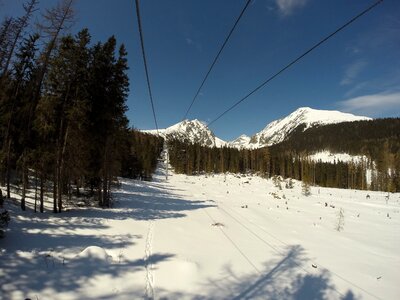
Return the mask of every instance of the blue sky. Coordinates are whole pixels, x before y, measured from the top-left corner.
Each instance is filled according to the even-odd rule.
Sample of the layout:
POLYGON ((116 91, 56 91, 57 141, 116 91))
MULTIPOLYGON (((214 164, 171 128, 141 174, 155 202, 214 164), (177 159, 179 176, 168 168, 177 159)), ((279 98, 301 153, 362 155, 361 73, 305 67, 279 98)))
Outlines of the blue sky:
MULTIPOLYGON (((400 117, 400 0, 386 0, 380 5, 298 63, 211 126, 216 135, 226 140, 233 139, 243 133, 251 135, 262 129, 270 121, 285 116, 299 107, 306 106, 318 109, 333 109, 374 117, 400 117)), ((373 1, 347 0, 253 0, 211 74, 188 117, 210 121, 290 61, 372 3, 373 1)), ((211 62, 244 5, 245 0, 141 0, 141 11, 147 57, 157 116, 160 129, 181 121, 211 62)), ((135 12, 134 0, 76 0, 75 8, 77 18, 72 33, 84 27, 89 28, 94 41, 103 41, 114 34, 119 42, 127 46, 129 63, 130 93, 127 103, 129 109, 128 116, 133 126, 142 129, 155 128, 147 92, 135 12)), ((0 17, 20 14, 22 0, 0 0, 0 17)), ((51 7, 57 0, 41 0, 40 8, 51 7)))

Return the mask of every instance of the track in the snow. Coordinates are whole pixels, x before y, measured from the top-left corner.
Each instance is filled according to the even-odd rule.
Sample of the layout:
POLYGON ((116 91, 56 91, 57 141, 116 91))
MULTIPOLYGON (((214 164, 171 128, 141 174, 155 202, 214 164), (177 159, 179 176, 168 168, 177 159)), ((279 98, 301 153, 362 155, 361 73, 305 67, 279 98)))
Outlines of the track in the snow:
POLYGON ((153 253, 153 247, 154 229, 155 225, 153 220, 149 220, 149 226, 146 240, 145 249, 145 255, 144 260, 146 272, 146 276, 145 280, 146 284, 145 291, 145 297, 143 298, 151 300, 155 298, 154 287, 154 280, 153 265, 151 261, 152 251, 153 253))

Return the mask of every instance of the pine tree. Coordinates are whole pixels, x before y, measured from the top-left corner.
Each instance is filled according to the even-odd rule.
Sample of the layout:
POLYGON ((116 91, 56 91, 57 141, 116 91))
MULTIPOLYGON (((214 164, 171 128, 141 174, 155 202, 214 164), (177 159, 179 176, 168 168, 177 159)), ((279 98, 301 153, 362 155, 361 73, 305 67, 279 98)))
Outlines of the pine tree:
POLYGON ((47 108, 52 106, 52 110, 38 110, 41 114, 48 115, 48 126, 54 129, 48 138, 54 143, 55 154, 54 187, 54 203, 53 208, 54 212, 61 212, 62 208, 62 195, 66 185, 70 185, 66 173, 70 180, 72 174, 77 175, 78 172, 84 173, 85 167, 85 158, 87 157, 85 143, 85 124, 86 120, 85 116, 88 110, 87 89, 87 84, 88 78, 87 69, 89 62, 89 49, 87 48, 90 41, 90 37, 87 30, 82 30, 75 39, 71 36, 64 37, 61 41, 55 56, 49 61, 49 73, 45 82, 44 94, 40 101, 38 106, 47 108))
POLYGON ((92 126, 91 133, 94 137, 94 141, 92 151, 92 164, 97 166, 97 170, 92 170, 95 178, 94 182, 97 186, 99 204, 103 206, 109 206, 109 187, 113 177, 121 166, 117 163, 119 154, 118 143, 123 134, 127 129, 128 122, 125 115, 126 107, 125 101, 128 90, 128 79, 126 73, 127 67, 125 46, 120 47, 118 60, 115 59, 115 54, 116 40, 112 36, 104 45, 98 44, 93 48, 93 60, 90 72, 90 97, 91 113, 90 117, 92 126))
MULTIPOLYGON (((34 62, 36 57, 36 43, 39 37, 38 35, 32 35, 23 40, 23 43, 16 56, 16 60, 14 65, 13 72, 12 81, 9 86, 7 95, 2 99, 1 116, 1 121, 3 128, 3 142, 2 155, 3 159, 2 164, 4 167, 7 190, 7 198, 10 198, 10 176, 12 160, 11 156, 15 148, 17 143, 22 143, 21 138, 23 138, 23 129, 21 117, 21 110, 25 109, 24 104, 29 97, 31 85, 34 78, 35 70, 34 62)), ((14 153, 14 157, 18 157, 18 153, 14 153)), ((23 174, 24 172, 25 164, 23 162, 23 174)), ((24 210, 24 200, 21 205, 24 210)))

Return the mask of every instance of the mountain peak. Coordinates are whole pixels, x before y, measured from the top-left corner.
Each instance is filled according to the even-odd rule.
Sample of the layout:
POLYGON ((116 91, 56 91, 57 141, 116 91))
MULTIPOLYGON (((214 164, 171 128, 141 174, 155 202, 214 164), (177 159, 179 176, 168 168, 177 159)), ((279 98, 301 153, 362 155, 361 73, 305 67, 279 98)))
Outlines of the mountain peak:
POLYGON ((314 111, 315 109, 308 107, 299 107, 299 108, 294 111, 297 112, 301 112, 314 111))
MULTIPOLYGON (((177 139, 191 143, 198 143, 204 146, 215 147, 221 147, 227 143, 216 137, 212 131, 207 127, 206 123, 200 120, 196 119, 192 120, 186 119, 182 121, 165 129, 160 129, 159 134, 168 139, 177 139)), ((147 130, 148 133, 156 134, 156 130, 147 130)))
POLYGON ((248 136, 244 134, 243 134, 234 140, 228 143, 229 147, 238 148, 246 148, 249 143, 251 138, 248 136))

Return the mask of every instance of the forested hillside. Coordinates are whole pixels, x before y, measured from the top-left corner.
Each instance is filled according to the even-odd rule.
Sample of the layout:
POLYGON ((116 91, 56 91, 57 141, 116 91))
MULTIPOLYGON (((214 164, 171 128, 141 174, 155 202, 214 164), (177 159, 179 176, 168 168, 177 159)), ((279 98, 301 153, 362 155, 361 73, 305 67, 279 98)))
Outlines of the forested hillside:
POLYGON ((303 131, 303 127, 299 126, 290 136, 288 139, 281 143, 271 146, 271 149, 278 151, 285 151, 288 149, 297 153, 312 153, 323 149, 328 150, 333 153, 347 153, 355 155, 363 154, 378 162, 386 152, 395 155, 400 153, 400 118, 388 118, 386 119, 379 119, 364 121, 346 122, 321 126, 313 127, 303 131))
POLYGON ((324 186, 344 188, 370 189, 388 191, 400 191, 400 119, 383 119, 381 120, 350 122, 317 127, 309 129, 303 132, 299 127, 288 140, 273 146, 254 150, 227 148, 209 148, 194 144, 184 143, 177 140, 169 142, 170 161, 178 173, 195 174, 203 172, 210 173, 220 173, 224 172, 241 173, 253 172, 268 177, 276 175, 302 180, 308 183, 324 186), (352 162, 339 162, 331 163, 309 160, 309 154, 327 149, 333 153, 347 153, 355 155, 362 155, 367 158, 360 163, 352 162))

